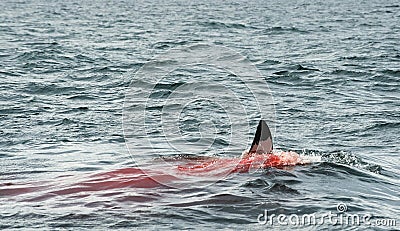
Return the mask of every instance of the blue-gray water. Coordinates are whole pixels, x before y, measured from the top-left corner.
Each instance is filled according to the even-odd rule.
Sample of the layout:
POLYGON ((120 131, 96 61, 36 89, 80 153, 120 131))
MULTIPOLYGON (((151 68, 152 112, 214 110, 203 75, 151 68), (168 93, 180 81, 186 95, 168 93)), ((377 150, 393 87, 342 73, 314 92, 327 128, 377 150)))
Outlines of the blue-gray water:
MULTIPOLYGON (((195 229, 266 229, 271 227, 257 223, 257 216, 266 209, 275 214, 302 214, 336 212, 337 203, 345 203, 352 214, 373 214, 373 219, 399 219, 400 209, 399 153, 400 125, 400 3, 396 1, 296 1, 216 2, 190 3, 183 1, 6 1, 0 2, 0 181, 2 189, 18 183, 57 181, 57 176, 71 175, 77 178, 96 173, 135 166, 125 146, 122 124, 122 111, 125 93, 133 76, 149 59, 171 48, 205 43, 226 46, 245 56, 254 63, 264 76, 274 98, 276 113, 275 145, 282 149, 307 150, 324 156, 324 162, 287 169, 266 169, 260 172, 234 175, 209 187, 186 190, 177 190, 162 188, 142 189, 128 188, 103 196, 95 192, 81 197, 73 194, 35 201, 25 200, 34 196, 41 196, 41 192, 13 196, 0 194, 0 228, 53 229, 64 228, 195 229), (150 200, 129 200, 131 194, 139 195, 150 200)), ((369 226, 337 226, 323 224, 319 226, 305 226, 301 229, 369 229, 369 226)), ((202 118, 187 118, 188 127, 202 118)), ((398 229, 398 227, 374 227, 374 229, 398 229)), ((275 226, 282 229, 291 229, 291 226, 275 226)), ((216 128, 228 126, 221 121, 216 128)))

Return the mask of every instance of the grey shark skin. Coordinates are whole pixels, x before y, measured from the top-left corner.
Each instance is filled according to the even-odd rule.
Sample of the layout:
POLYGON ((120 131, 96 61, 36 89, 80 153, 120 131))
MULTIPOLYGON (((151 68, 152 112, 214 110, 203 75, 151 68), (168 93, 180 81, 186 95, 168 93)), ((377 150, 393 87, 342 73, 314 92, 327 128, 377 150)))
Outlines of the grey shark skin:
POLYGON ((253 142, 250 149, 249 150, 249 154, 253 153, 260 154, 267 154, 272 153, 273 147, 272 136, 270 130, 268 126, 264 120, 260 120, 257 129, 253 142))

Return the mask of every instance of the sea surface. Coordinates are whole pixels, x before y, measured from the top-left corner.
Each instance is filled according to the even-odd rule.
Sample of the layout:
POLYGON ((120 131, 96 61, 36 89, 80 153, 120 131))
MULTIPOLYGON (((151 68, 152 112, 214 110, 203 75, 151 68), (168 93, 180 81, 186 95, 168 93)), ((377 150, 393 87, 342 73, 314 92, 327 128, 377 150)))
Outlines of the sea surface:
POLYGON ((0 9, 0 229, 79 230, 83 229, 160 230, 180 229, 193 230, 264 230, 268 229, 291 230, 400 230, 400 2, 395 0, 259 1, 82 1, 1 0, 0 9), (146 178, 140 169, 160 170, 163 163, 172 168, 187 160, 210 157, 227 158, 238 157, 250 144, 264 108, 267 112, 276 150, 293 150, 305 156, 319 157, 321 161, 299 166, 261 169, 247 173, 232 173, 206 186, 195 178, 178 187, 171 187, 153 182, 151 174, 146 178), (152 68, 172 68, 176 64, 167 60, 146 68, 146 75, 135 75, 152 60, 173 49, 195 50, 202 46, 227 48, 241 56, 223 56, 224 62, 241 63, 246 60, 258 69, 265 88, 265 97, 258 101, 235 75, 224 69, 198 65, 175 68, 159 83, 154 80, 152 68), (289 225, 274 223, 261 224, 266 213, 291 217, 313 214, 320 218, 323 214, 369 216, 371 224, 357 225, 325 222, 317 225, 289 225), (146 137, 125 123, 124 114, 140 121, 145 117, 146 137), (167 115, 180 114, 178 124, 173 124, 168 116, 160 117, 165 107, 167 115), (99 176, 99 185, 87 190, 85 183, 99 176), (114 170, 119 174, 115 179, 118 185, 104 187, 104 182, 116 176, 114 170), (146 115, 133 107, 147 101, 146 115), (236 90, 236 94, 224 95, 221 86, 236 90), (176 126, 163 130, 163 119, 176 126), (270 102, 257 108, 253 102, 270 102), (232 125, 244 132, 235 135, 232 125), (193 97, 194 92, 200 92, 202 97, 193 97), (131 184, 129 180, 141 178, 131 184), (150 88, 151 95, 144 94, 150 88))

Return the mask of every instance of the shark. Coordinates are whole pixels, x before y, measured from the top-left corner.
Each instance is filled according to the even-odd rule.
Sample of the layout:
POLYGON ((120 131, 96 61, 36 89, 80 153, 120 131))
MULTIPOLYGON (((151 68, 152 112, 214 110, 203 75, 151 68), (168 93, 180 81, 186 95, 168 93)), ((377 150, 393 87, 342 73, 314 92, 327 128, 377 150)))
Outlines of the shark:
POLYGON ((260 120, 251 146, 248 152, 247 151, 247 155, 256 154, 269 154, 273 153, 273 145, 271 132, 265 120, 260 120))
POLYGON ((184 181, 184 175, 203 177, 223 177, 235 173, 248 173, 262 169, 274 167, 278 168, 288 166, 302 165, 314 162, 314 161, 293 151, 283 151, 274 149, 272 134, 265 120, 260 120, 251 146, 240 155, 234 157, 200 156, 176 158, 155 160, 149 170, 145 167, 131 167, 125 168, 83 176, 65 175, 58 176, 56 181, 23 183, 13 182, 0 183, 0 195, 9 196, 18 196, 22 194, 33 194, 35 196, 24 198, 29 201, 40 201, 51 198, 55 196, 108 190, 122 188, 148 188, 163 187, 171 182, 177 182, 184 181), (42 192, 42 195, 37 195, 38 192, 42 192))
POLYGON ((244 151, 240 157, 214 158, 207 159, 196 165, 191 164, 187 166, 183 165, 178 166, 178 169, 184 172, 195 173, 193 174, 200 173, 211 172, 219 169, 224 166, 231 166, 230 172, 248 172, 264 168, 273 167, 280 167, 302 165, 311 163, 315 161, 309 157, 303 156, 293 151, 289 151, 275 150, 273 144, 273 140, 270 128, 268 126, 265 120, 261 119, 258 124, 253 141, 249 149, 244 151))

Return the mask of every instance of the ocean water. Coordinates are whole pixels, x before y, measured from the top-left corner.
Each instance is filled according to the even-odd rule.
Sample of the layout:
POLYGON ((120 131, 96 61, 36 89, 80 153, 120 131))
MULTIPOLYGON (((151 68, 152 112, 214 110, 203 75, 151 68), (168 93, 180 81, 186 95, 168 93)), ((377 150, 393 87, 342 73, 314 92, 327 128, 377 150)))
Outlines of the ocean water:
POLYGON ((320 218, 323 214, 369 216, 371 224, 354 225, 328 222, 294 226, 304 230, 398 230, 400 219, 400 162, 399 158, 400 122, 400 2, 369 0, 363 1, 211 1, 196 2, 176 1, 5 1, 0 2, 0 188, 0 229, 135 229, 152 230, 187 229, 204 230, 219 229, 236 230, 294 229, 293 225, 274 223, 260 224, 267 210, 269 215, 298 216, 313 214, 320 218), (230 174, 205 187, 199 179, 194 178, 177 188, 155 183, 152 178, 163 177, 163 173, 143 174, 140 169, 160 170, 165 163, 171 168, 195 157, 229 158, 239 156, 250 145, 258 120, 266 114, 271 125, 275 149, 295 151, 309 157, 318 157, 322 160, 299 166, 261 169, 248 173, 230 174), (149 62, 174 49, 195 50, 202 46, 207 48, 222 47, 238 54, 221 56, 224 63, 237 68, 246 61, 255 66, 262 77, 251 76, 266 89, 248 89, 229 70, 200 65, 186 66, 172 70, 158 83, 157 68, 171 69, 176 64, 166 59, 154 66, 148 66, 149 62), (146 116, 134 107, 147 102, 146 116), (178 112, 180 120, 175 123, 169 119, 178 112), (237 90, 236 95, 221 91, 226 88, 237 90), (260 91, 261 97, 254 98, 253 92, 260 91), (144 119, 145 128, 136 124, 144 119), (145 67, 145 75, 137 75, 145 67), (256 98, 262 106, 257 109, 256 98))

